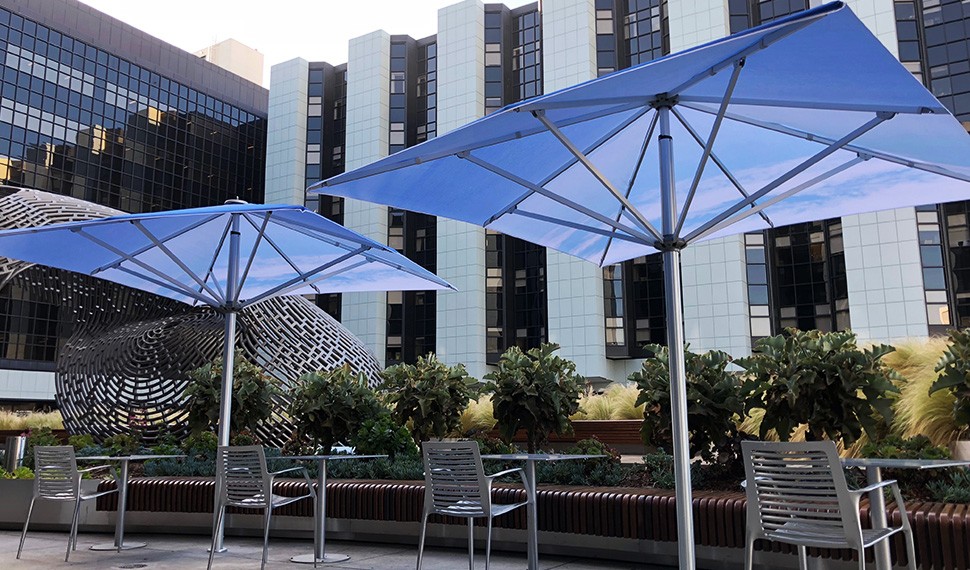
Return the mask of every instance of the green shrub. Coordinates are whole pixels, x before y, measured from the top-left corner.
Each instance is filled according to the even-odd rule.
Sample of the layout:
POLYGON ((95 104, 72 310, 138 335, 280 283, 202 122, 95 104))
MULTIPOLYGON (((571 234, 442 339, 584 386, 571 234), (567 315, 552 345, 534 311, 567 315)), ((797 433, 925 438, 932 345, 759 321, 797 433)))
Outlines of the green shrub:
MULTIPOLYGON (((699 355, 685 349, 688 412, 687 421, 690 431, 691 455, 699 455, 706 461, 736 461, 740 452, 738 421, 744 410, 739 383, 734 375, 725 371, 732 358, 722 351, 710 351, 699 355)), ((652 357, 645 359, 640 370, 630 375, 629 380, 639 387, 639 396, 635 404, 644 405, 642 433, 646 444, 672 450, 672 420, 670 402, 669 352, 666 347, 649 343, 645 348, 653 353, 652 357)))
POLYGON ((140 443, 139 439, 136 435, 125 433, 121 433, 109 437, 104 440, 102 446, 108 449, 109 453, 116 456, 136 454, 140 447, 140 443))
POLYGON ((410 422, 412 435, 416 443, 433 438, 442 438, 456 431, 460 425, 461 414, 473 397, 476 380, 468 375, 463 365, 459 364, 450 367, 438 360, 432 353, 425 357, 418 357, 416 364, 400 364, 387 368, 383 374, 385 380, 382 386, 392 410, 392 417, 402 425, 410 422))
POLYGON ((788 441, 795 428, 801 424, 807 424, 806 440, 820 440, 826 438, 851 444, 861 436, 863 431, 876 438, 885 433, 892 418, 891 399, 888 394, 898 392, 892 381, 899 376, 879 360, 895 349, 889 345, 877 345, 862 350, 857 347, 855 334, 849 331, 828 333, 787 329, 787 334, 757 340, 755 355, 734 361, 747 371, 747 379, 741 391, 746 395, 745 411, 760 407, 765 410, 760 429, 760 438, 765 439, 772 429, 782 441, 788 441))
POLYGON ((6 473, 7 477, 0 477, 0 478, 15 479, 19 479, 23 480, 34 479, 35 476, 33 471, 29 467, 25 466, 20 466, 15 469, 12 473, 6 473))
POLYGON ((673 456, 661 450, 654 453, 645 455, 643 458, 645 467, 653 486, 663 489, 675 489, 674 460, 673 456))
MULTIPOLYGON (((265 374, 262 369, 244 358, 240 350, 234 356, 233 375, 232 407, 230 422, 230 433, 254 429, 269 418, 274 408, 274 398, 279 393, 278 382, 273 378, 265 374)), ((221 408, 220 402, 223 367, 221 357, 189 373, 191 380, 185 391, 187 400, 188 423, 194 433, 205 431, 215 431, 218 427, 221 408)))
POLYGON ((250 446, 258 444, 258 438, 250 430, 246 429, 247 430, 242 430, 232 435, 230 439, 230 445, 235 446, 250 446))
POLYGON ((526 431, 528 452, 535 452, 546 439, 548 433, 564 434, 572 430, 569 417, 578 411, 584 378, 575 373, 575 364, 554 354, 560 347, 553 343, 545 343, 524 353, 517 347, 511 347, 502 355, 496 371, 486 375, 485 379, 489 381, 484 390, 492 394, 493 412, 500 433, 505 441, 509 442, 520 428, 526 431))
MULTIPOLYGON (((895 435, 891 435, 881 440, 868 443, 861 448, 861 456, 866 457, 893 459, 946 459, 950 458, 949 450, 945 447, 933 445, 931 441, 925 436, 917 436, 910 438, 903 438, 895 435)), ((939 483, 941 473, 936 470, 894 469, 883 469, 883 479, 896 479, 905 498, 914 499, 927 496, 928 491, 933 483, 939 483)))
POLYGON ((366 377, 361 373, 355 373, 346 365, 340 368, 327 372, 322 371, 306 374, 300 378, 292 392, 293 398, 289 409, 289 413, 300 437, 309 437, 328 452, 337 441, 347 441, 361 429, 364 419, 377 417, 384 410, 373 390, 368 387, 366 377))
POLYGON ((935 368, 939 375, 938 379, 932 384, 929 390, 930 395, 940 391, 945 390, 952 394, 954 398, 952 414, 957 426, 964 430, 970 427, 970 329, 952 330, 948 333, 948 343, 935 368))
POLYGON ((946 477, 940 480, 936 480, 929 483, 927 489, 930 500, 937 502, 964 504, 970 503, 970 471, 963 469, 954 469, 949 472, 946 477))
POLYGON ((626 476, 626 472, 620 460, 620 454, 614 449, 595 438, 579 440, 575 445, 565 450, 565 454, 598 455, 604 455, 604 458, 570 460, 540 463, 537 467, 537 480, 547 484, 576 485, 614 486, 620 483, 626 476))
POLYGON ((375 419, 367 419, 362 423, 360 428, 350 440, 357 454, 370 455, 387 455, 392 459, 400 456, 415 457, 419 456, 419 451, 406 427, 397 424, 388 413, 382 413, 375 419))
POLYGON ((32 469, 34 468, 34 454, 33 450, 34 446, 57 446, 62 444, 59 438, 53 434, 52 429, 48 427, 40 427, 36 428, 31 428, 28 432, 23 462, 23 466, 32 469))
POLYGON ((77 450, 89 447, 94 447, 96 443, 92 435, 88 434, 69 435, 68 444, 72 446, 77 450))

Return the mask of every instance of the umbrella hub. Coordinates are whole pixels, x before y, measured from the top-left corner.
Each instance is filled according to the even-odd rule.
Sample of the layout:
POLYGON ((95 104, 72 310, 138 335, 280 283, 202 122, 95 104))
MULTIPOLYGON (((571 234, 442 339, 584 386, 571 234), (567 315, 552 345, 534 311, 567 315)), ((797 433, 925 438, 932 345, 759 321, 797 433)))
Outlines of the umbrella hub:
POLYGON ((237 197, 235 198, 226 200, 224 203, 225 205, 240 204, 248 204, 248 202, 237 197))
POLYGON ((661 252, 675 251, 679 251, 683 249, 687 246, 686 240, 672 235, 665 235, 663 239, 654 242, 654 247, 661 252))
POLYGON ((650 106, 655 109, 664 108, 671 108, 675 106, 679 103, 679 95, 672 95, 668 93, 658 93, 650 103, 650 106))

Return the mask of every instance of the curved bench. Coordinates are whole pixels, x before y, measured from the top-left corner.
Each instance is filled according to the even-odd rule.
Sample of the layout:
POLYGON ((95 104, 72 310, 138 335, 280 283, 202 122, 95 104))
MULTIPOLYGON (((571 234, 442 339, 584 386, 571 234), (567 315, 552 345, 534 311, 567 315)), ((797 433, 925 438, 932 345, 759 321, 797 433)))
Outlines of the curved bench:
MULTIPOLYGON (((673 491, 659 489, 558 486, 543 486, 538 491, 537 502, 539 531, 673 543, 676 539, 676 512, 673 491)), ((419 522, 423 507, 424 483, 413 481, 330 480, 327 486, 327 519, 351 519, 400 522, 419 522)), ((923 569, 970 570, 970 505, 914 502, 908 504, 914 529, 919 565, 923 569)), ((128 511, 211 513, 214 497, 214 481, 210 478, 159 477, 132 479, 128 489, 128 511)), ((693 501, 696 544, 705 546, 744 549, 746 501, 741 492, 695 491, 693 501)), ((496 502, 511 502, 525 500, 522 488, 497 485, 492 494, 496 502)), ((313 517, 313 507, 311 501, 300 501, 279 509, 277 514, 285 516, 313 517)), ((516 511, 495 519, 495 527, 525 529, 525 511, 516 511)), ((306 482, 293 480, 278 482, 274 492, 283 495, 301 495, 306 482)), ((811 555, 851 561, 852 551, 810 549, 811 555)), ((116 510, 117 494, 97 498, 97 510, 116 510)), ((776 543, 758 545, 773 552, 792 553, 795 549, 776 543)), ((465 520, 434 516, 430 520, 437 523, 465 525, 465 520)), ((904 548, 901 535, 892 545, 894 561, 904 548)), ((868 504, 862 501, 863 524, 869 524, 868 504)), ((899 524, 899 512, 890 510, 890 519, 899 524)), ((113 488, 114 482, 102 482, 99 489, 113 488)))

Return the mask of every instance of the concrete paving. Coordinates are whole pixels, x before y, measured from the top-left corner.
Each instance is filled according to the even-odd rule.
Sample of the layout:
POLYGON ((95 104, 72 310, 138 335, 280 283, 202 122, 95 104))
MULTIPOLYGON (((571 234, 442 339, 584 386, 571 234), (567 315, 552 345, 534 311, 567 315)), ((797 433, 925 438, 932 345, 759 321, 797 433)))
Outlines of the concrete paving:
MULTIPOLYGON (((126 542, 148 542, 146 547, 119 553, 91 551, 90 546, 112 541, 113 536, 105 534, 79 534, 77 550, 71 554, 70 563, 63 562, 68 538, 65 532, 29 532, 21 560, 15 559, 20 536, 18 532, 0 530, 0 568, 7 570, 74 568, 166 570, 204 569, 207 563, 209 538, 201 536, 171 535, 126 535, 126 542)), ((410 546, 327 540, 327 552, 351 555, 351 560, 317 567, 345 570, 409 570, 415 568, 417 548, 410 546)), ((260 568, 262 540, 253 538, 227 537, 226 542, 229 551, 216 556, 213 568, 246 570, 260 568)), ((559 557, 543 553, 540 557, 540 570, 670 570, 670 568, 614 561, 559 557)), ((289 563, 289 557, 312 551, 312 542, 270 538, 267 568, 296 570, 313 566, 289 563)), ((424 570, 462 570, 467 567, 467 550, 428 547, 425 552, 424 570)), ((495 570, 522 570, 526 566, 524 553, 493 552, 490 567, 495 570)), ((476 568, 484 568, 484 550, 476 552, 476 568)))

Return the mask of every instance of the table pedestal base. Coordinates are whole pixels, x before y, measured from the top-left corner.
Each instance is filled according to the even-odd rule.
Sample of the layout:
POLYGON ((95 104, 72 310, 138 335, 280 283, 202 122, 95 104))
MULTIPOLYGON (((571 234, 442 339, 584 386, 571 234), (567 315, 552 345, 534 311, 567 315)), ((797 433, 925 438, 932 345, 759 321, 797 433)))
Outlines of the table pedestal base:
MULTIPOLYGON (((119 548, 113 543, 105 543, 91 546, 89 550, 98 551, 115 551, 119 548)), ((130 550, 145 547, 147 543, 141 542, 126 542, 121 546, 121 550, 130 550)))
POLYGON ((308 554, 291 557, 290 561, 295 563, 306 564, 323 563, 323 564, 343 562, 349 560, 350 556, 342 554, 331 554, 327 553, 323 558, 315 558, 315 554, 308 554))

